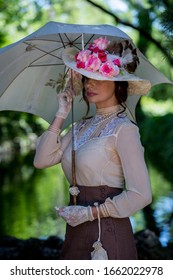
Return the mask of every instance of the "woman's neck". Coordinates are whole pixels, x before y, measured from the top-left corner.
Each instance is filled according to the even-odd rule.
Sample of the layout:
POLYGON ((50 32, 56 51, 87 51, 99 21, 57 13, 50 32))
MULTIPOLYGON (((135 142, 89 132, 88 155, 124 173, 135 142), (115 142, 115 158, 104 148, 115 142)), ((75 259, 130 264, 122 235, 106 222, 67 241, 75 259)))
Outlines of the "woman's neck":
POLYGON ((120 105, 118 104, 116 105, 115 105, 103 108, 104 107, 100 108, 96 108, 96 114, 98 115, 102 115, 114 113, 119 111, 120 109, 120 105))

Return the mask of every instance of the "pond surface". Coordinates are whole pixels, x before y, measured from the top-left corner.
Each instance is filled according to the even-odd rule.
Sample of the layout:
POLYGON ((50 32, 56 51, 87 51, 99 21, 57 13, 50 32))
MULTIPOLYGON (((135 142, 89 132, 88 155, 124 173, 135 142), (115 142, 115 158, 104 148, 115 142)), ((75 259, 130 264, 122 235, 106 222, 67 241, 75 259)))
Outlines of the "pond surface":
MULTIPOLYGON (((19 186, 11 182, 3 186, 0 191, 1 227, 1 234, 13 236, 24 239, 32 237, 41 238, 45 238, 49 236, 54 235, 64 238, 65 228, 65 223, 62 219, 57 217, 54 207, 57 206, 67 205, 69 197, 68 190, 68 183, 64 177, 60 166, 56 166, 52 168, 38 171, 39 173, 34 182, 26 179, 25 184, 19 186)), ((155 204, 155 209, 154 214, 158 225, 161 230, 160 241, 164 247, 170 239, 173 232, 173 221, 171 220, 173 211, 173 195, 168 197, 161 197, 155 204)), ((140 211, 131 218, 132 225, 134 232, 145 228, 142 211, 140 211)))
POLYGON ((168 242, 168 241, 172 240, 173 232, 173 194, 169 194, 171 195, 168 197, 162 197, 157 201, 154 212, 158 227, 161 229, 160 240, 163 246, 166 246, 168 242))
POLYGON ((38 171, 36 178, 34 176, 34 180, 29 179, 23 180, 22 178, 23 184, 18 185, 15 180, 10 180, 0 188, 0 212, 1 220, 0 225, 1 234, 13 236, 26 239, 32 237, 45 237, 53 235, 57 235, 60 237, 64 235, 65 228, 65 224, 62 219, 57 217, 54 207, 58 205, 66 205, 68 201, 68 185, 61 171, 60 165, 52 168, 38 171))

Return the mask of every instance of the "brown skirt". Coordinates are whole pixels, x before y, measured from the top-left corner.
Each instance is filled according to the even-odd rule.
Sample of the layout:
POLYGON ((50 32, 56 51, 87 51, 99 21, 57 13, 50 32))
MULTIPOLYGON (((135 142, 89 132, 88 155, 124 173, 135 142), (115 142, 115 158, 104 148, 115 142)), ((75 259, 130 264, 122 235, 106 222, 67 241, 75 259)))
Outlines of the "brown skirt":
MULTIPOLYGON (((101 218, 101 242, 103 247, 107 252, 109 260, 133 260, 137 259, 137 253, 133 234, 131 224, 129 218, 113 218, 109 217, 107 218, 101 218)), ((60 260, 91 260, 91 253, 94 249, 92 246, 95 241, 97 241, 99 232, 98 229, 98 220, 95 220, 91 222, 86 222, 80 225, 73 227, 67 224, 65 238, 61 253, 60 260)), ((90 205, 93 206, 94 202, 103 203, 107 197, 111 198, 121 193, 122 191, 121 189, 109 187, 102 185, 104 186, 90 187, 82 186, 78 186, 80 193, 77 198, 77 204, 80 205, 86 206, 90 205)), ((70 204, 72 204, 72 196, 70 199, 70 204)))

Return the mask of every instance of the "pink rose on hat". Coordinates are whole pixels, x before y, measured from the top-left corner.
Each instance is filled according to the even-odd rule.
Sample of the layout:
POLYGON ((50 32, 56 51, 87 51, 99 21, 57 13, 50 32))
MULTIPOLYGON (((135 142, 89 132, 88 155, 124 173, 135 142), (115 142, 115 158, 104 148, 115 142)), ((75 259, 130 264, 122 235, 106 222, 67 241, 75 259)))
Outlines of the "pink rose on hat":
POLYGON ((99 70, 101 64, 101 60, 99 59, 97 54, 93 53, 95 54, 91 54, 88 58, 88 60, 87 60, 85 65, 85 69, 89 71, 95 72, 99 70))
POLYGON ((122 58, 117 55, 113 54, 115 53, 110 53, 106 50, 110 42, 106 39, 108 38, 99 37, 98 39, 94 40, 93 44, 89 45, 88 49, 79 51, 76 55, 75 58, 76 62, 76 66, 79 70, 80 68, 90 72, 97 72, 104 76, 105 77, 115 77, 119 75, 122 67, 122 58))
POLYGON ((104 38, 101 37, 95 40, 94 41, 94 47, 97 47, 101 50, 105 50, 110 42, 108 41, 106 37, 104 38))
POLYGON ((99 71, 102 75, 106 77, 110 77, 119 75, 120 71, 119 67, 116 65, 111 61, 106 61, 108 62, 103 63, 100 68, 99 71))
POLYGON ((90 54, 91 54, 91 51, 89 50, 84 50, 80 51, 78 54, 77 53, 75 57, 77 65, 77 68, 85 68, 85 64, 88 59, 90 54))
POLYGON ((121 67, 121 63, 120 59, 117 58, 113 60, 113 63, 119 67, 121 67))

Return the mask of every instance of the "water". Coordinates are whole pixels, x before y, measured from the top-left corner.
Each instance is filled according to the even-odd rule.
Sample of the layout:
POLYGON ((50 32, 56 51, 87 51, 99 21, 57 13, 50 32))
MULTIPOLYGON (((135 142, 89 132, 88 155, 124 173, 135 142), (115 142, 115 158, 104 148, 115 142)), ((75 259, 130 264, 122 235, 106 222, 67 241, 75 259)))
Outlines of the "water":
MULTIPOLYGON (((14 236, 18 238, 26 239, 31 237, 42 238, 47 237, 52 235, 56 235, 62 238, 64 237, 65 229, 65 223, 62 219, 57 217, 54 207, 57 206, 67 205, 68 201, 68 183, 64 177, 60 165, 54 167, 38 171, 37 176, 34 176, 34 180, 30 180, 32 176, 26 177, 24 168, 22 171, 23 180, 21 184, 21 177, 19 186, 18 180, 14 177, 1 188, 0 198, 1 220, 0 218, 1 234, 6 235, 14 236)), ((165 197, 164 196, 160 197, 154 205, 154 214, 157 224, 161 231, 160 238, 161 243, 164 247, 170 241, 173 235, 173 193, 165 197)), ((140 211, 133 217, 131 217, 132 226, 135 232, 146 227, 142 211, 140 211)), ((20 174, 16 174, 17 177, 20 174)))
POLYGON ((163 246, 166 246, 168 242, 172 240, 173 232, 173 193, 171 193, 169 197, 160 197, 156 203, 155 205, 155 209, 154 214, 157 224, 161 231, 160 236, 160 241, 163 246))

